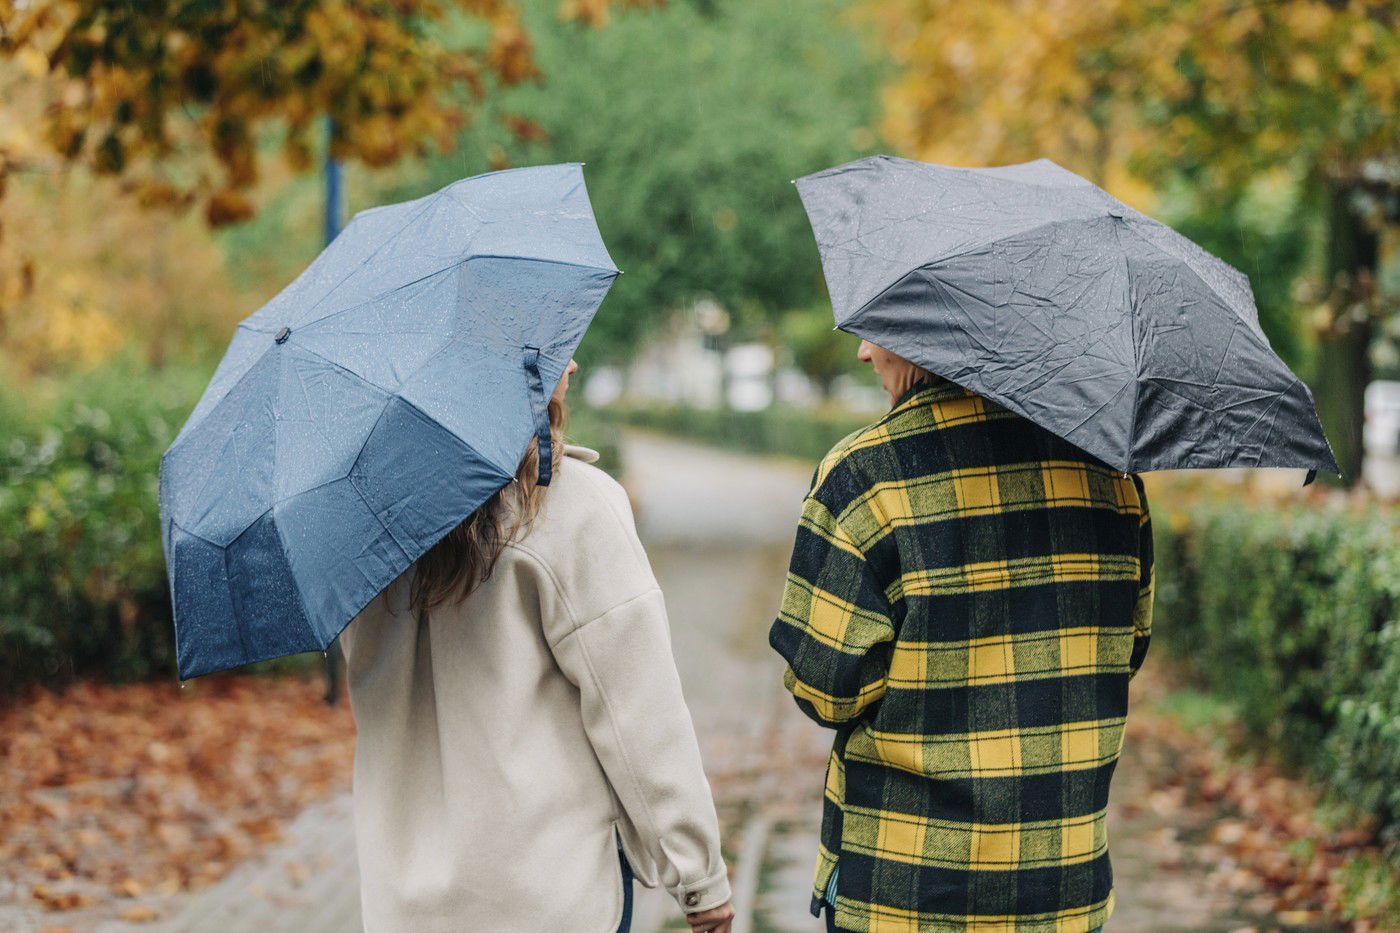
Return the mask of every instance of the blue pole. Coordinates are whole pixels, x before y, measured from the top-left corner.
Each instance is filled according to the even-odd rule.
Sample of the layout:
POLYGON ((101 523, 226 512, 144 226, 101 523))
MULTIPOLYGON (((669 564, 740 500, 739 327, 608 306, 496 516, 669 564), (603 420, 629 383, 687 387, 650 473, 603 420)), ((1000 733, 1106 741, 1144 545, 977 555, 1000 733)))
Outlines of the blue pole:
POLYGON ((342 169, 341 163, 332 157, 330 145, 336 131, 334 120, 327 118, 327 152, 325 166, 324 238, 327 245, 340 233, 343 212, 342 169))

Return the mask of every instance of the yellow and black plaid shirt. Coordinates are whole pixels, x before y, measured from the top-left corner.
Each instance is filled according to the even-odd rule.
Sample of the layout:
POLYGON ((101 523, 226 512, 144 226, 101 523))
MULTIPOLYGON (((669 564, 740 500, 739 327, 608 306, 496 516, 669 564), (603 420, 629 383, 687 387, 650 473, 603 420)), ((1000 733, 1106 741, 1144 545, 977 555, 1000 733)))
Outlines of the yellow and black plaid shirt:
POLYGON ((1141 664, 1149 642, 1152 589, 1151 530, 1143 487, 1018 415, 949 382, 912 390, 882 421, 841 441, 820 466, 805 502, 780 615, 769 640, 789 664, 785 683, 807 715, 838 731, 828 771, 812 912, 817 913, 836 869, 836 921, 839 928, 872 933, 954 930, 1086 932, 1103 925, 1113 907, 1105 818, 1109 784, 1123 741, 1129 679, 1141 664))

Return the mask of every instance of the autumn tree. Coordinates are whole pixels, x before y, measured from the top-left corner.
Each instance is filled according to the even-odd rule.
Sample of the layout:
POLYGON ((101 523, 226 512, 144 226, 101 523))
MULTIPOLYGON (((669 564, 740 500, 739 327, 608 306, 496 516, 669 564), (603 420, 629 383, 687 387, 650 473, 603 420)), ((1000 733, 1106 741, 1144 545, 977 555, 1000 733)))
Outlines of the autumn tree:
MULTIPOLYGON (((515 4, 509 0, 232 0, 216 3, 187 0, 135 3, 122 0, 0 0, 0 56, 17 60, 36 80, 51 78, 42 136, 47 149, 65 161, 130 179, 131 188, 146 202, 202 201, 211 225, 244 219, 253 209, 244 193, 258 180, 264 126, 281 131, 281 154, 296 168, 309 168, 320 118, 329 117, 335 129, 330 154, 380 167, 436 143, 447 148, 468 116, 449 89, 464 84, 480 98, 492 83, 516 84, 539 75, 515 4), (480 43, 449 48, 439 37, 446 23, 463 17, 482 23, 480 43)), ((609 0, 564 0, 564 14, 600 23, 608 12, 609 0)), ((27 154, 0 152, 0 177, 25 167, 27 154)))
MULTIPOLYGON (((824 297, 818 252, 791 179, 876 151, 879 83, 888 72, 866 28, 852 19, 850 0, 805 0, 800 6, 747 0, 675 0, 662 12, 620 16, 606 29, 582 33, 575 25, 559 21, 551 0, 521 0, 521 10, 546 79, 494 95, 480 120, 461 135, 460 153, 517 165, 577 159, 586 162, 589 188, 610 253, 624 271, 580 349, 584 363, 627 358, 670 312, 709 297, 729 312, 732 339, 775 339, 786 311, 805 308, 829 334, 831 309, 820 310, 824 297), (511 133, 504 123, 523 118, 536 133, 511 133)), ((460 174, 461 158, 432 156, 425 174, 394 197, 422 194, 460 174)))
POLYGON ((866 0, 871 13, 883 27, 901 72, 889 89, 886 131, 904 148, 924 159, 957 164, 1006 163, 1047 155, 1131 200, 1146 201, 1153 187, 1184 180, 1202 203, 1226 212, 1262 179, 1284 175, 1299 186, 1306 208, 1325 217, 1320 282, 1322 313, 1313 316, 1319 347, 1317 398, 1347 479, 1359 477, 1361 393, 1369 377, 1367 347, 1379 316, 1390 312, 1375 290, 1379 228, 1396 220, 1396 192, 1400 187, 1400 7, 1391 0, 1107 0, 1089 5, 1068 0, 866 0))
MULTIPOLYGON (((274 184, 284 184, 286 172, 306 171, 326 144, 334 157, 379 167, 433 148, 450 148, 482 100, 501 88, 540 77, 515 0, 181 0, 0 0, 0 346, 25 368, 98 358, 131 333, 142 332, 148 355, 158 359, 178 335, 220 316, 234 303, 225 283, 218 282, 218 250, 188 222, 132 208, 199 208, 207 225, 218 227, 246 220, 256 208, 252 193, 276 160, 274 184)), ((554 11, 584 23, 602 24, 611 5, 653 5, 660 0, 560 0, 554 11)))

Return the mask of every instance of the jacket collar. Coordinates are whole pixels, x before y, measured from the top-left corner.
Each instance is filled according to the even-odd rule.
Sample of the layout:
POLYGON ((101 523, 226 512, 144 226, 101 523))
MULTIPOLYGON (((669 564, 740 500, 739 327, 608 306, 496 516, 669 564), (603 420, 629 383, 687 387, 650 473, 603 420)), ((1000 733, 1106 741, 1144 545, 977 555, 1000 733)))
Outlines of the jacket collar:
POLYGON ((600 458, 600 454, 596 451, 590 448, 576 445, 566 445, 564 451, 565 455, 572 458, 588 464, 594 463, 600 458))

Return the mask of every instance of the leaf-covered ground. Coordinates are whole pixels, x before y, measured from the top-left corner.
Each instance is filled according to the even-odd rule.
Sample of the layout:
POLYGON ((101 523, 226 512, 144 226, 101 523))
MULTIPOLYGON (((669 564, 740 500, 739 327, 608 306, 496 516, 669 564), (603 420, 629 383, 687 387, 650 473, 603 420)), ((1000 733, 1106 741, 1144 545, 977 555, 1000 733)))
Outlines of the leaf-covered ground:
POLYGON ((326 707, 317 681, 231 676, 210 678, 180 688, 170 682, 116 687, 81 683, 61 693, 37 692, 0 712, 0 929, 32 929, 35 917, 49 916, 56 928, 98 915, 132 920, 155 919, 152 898, 207 886, 223 877, 232 866, 279 838, 279 826, 311 801, 348 790, 354 729, 347 706, 326 707))
POLYGON ((1399 930, 1396 852, 1379 847, 1370 830, 1324 802, 1320 789, 1286 775, 1267 755, 1248 748, 1228 707, 1178 681, 1168 658, 1152 658, 1135 681, 1124 751, 1114 782, 1110 839, 1120 897, 1114 925, 1143 930, 1298 931, 1348 930, 1358 933, 1399 930))
MULTIPOLYGON (((225 676, 179 689, 169 683, 116 687, 81 684, 60 694, 36 693, 0 712, 0 930, 87 931, 108 920, 148 921, 166 918, 181 892, 204 888, 279 838, 285 822, 312 802, 348 791, 354 729, 346 706, 325 707, 318 681, 225 676)), ((1285 776, 1262 758, 1240 758, 1228 710, 1171 680, 1166 660, 1157 657, 1136 682, 1124 757, 1115 781, 1112 831, 1120 899, 1113 925, 1125 931, 1378 931, 1400 929, 1400 920, 1384 912, 1397 878, 1364 827, 1329 818, 1316 790, 1285 776)), ((803 826, 816 816, 808 805, 819 793, 825 736, 787 717, 788 724, 727 749, 722 742, 706 742, 707 760, 732 856, 750 847, 746 835, 762 822, 774 827, 773 853, 789 827, 803 826)), ((756 910, 800 914, 812 841, 800 832, 792 892, 776 889, 756 910)), ((320 872, 324 854, 296 862, 304 872, 320 872)))

